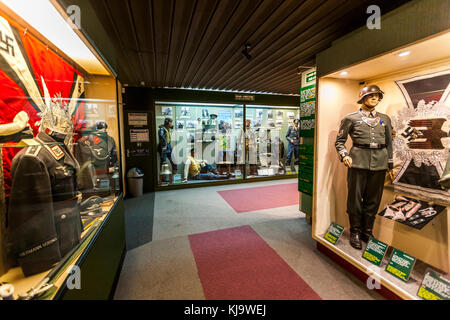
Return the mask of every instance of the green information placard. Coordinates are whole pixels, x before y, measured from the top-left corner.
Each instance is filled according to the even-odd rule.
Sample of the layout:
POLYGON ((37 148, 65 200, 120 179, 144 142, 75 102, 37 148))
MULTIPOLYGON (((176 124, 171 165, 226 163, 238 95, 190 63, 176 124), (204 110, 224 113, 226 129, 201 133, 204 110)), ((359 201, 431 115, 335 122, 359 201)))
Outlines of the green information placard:
POLYGON ((427 269, 424 278, 420 287, 417 294, 420 297, 425 300, 450 300, 450 281, 444 278, 438 273, 431 269, 427 269))
POLYGON ((386 253, 388 246, 388 245, 372 237, 367 244, 365 251, 363 253, 362 257, 368 261, 379 267, 386 253))
POLYGON ((416 260, 415 257, 409 255, 400 250, 394 248, 392 255, 386 268, 386 272, 387 272, 400 279, 406 283, 409 279, 411 272, 412 271, 416 260))
POLYGON ((314 155, 314 145, 309 145, 301 144, 303 145, 299 145, 299 152, 302 154, 306 155, 310 155, 312 158, 314 155))
POLYGON ((314 137, 315 119, 316 95, 316 86, 314 81, 313 84, 300 88, 300 122, 299 126, 300 130, 300 137, 314 137))
POLYGON ((337 243, 341 236, 344 230, 344 227, 341 226, 333 222, 332 222, 329 227, 327 232, 324 237, 326 240, 335 245, 337 243))

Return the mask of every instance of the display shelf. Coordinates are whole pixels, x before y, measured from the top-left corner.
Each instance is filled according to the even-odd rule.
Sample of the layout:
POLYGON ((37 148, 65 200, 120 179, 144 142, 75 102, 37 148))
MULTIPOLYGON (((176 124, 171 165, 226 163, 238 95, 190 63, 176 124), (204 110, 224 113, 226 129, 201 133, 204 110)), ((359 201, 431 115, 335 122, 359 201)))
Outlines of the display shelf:
MULTIPOLYGON (((76 248, 75 252, 64 260, 60 261, 64 266, 57 273, 54 279, 50 279, 50 283, 52 283, 54 288, 60 288, 67 277, 67 271, 71 269, 88 245, 95 233, 99 228, 102 222, 105 220, 114 204, 118 199, 118 197, 108 197, 102 204, 102 209, 103 215, 90 224, 90 227, 83 231, 81 235, 81 242, 76 248)), ((54 269, 52 268, 41 273, 26 277, 25 278, 20 267, 15 267, 8 270, 9 271, 0 277, 0 282, 12 283, 15 289, 14 294, 15 299, 17 299, 19 295, 24 295, 32 288, 39 284, 54 269)), ((49 300, 54 298, 56 291, 55 291, 48 295, 45 295, 45 299, 49 300)))
POLYGON ((435 194, 431 196, 429 195, 425 192, 421 192, 419 193, 415 191, 412 191, 406 187, 398 185, 391 185, 393 184, 385 186, 385 189, 397 194, 402 194, 406 196, 415 198, 418 200, 420 200, 428 202, 433 202, 433 203, 445 206, 449 206, 450 204, 450 189, 448 192, 447 190, 448 194, 447 196, 438 194, 438 195, 435 194))
MULTIPOLYGON (((421 300, 417 293, 424 277, 427 268, 432 267, 420 260, 417 260, 413 270, 408 281, 404 282, 385 271, 387 265, 393 250, 393 247, 389 246, 384 257, 380 267, 374 265, 362 257, 366 245, 364 244, 362 250, 358 250, 352 247, 349 242, 349 232, 345 230, 337 244, 333 245, 324 239, 324 234, 318 236, 316 240, 330 250, 338 254, 348 261, 352 261, 352 264, 371 277, 396 294, 405 299, 412 300, 421 300)), ((443 271, 437 270, 436 271, 443 273, 443 271)))

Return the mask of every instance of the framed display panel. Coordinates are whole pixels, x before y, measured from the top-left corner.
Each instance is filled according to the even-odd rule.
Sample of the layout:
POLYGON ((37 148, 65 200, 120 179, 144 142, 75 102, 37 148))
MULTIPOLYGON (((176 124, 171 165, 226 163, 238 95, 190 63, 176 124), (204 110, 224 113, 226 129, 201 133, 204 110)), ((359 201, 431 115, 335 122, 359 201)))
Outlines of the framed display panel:
MULTIPOLYGON (((100 234, 110 220, 113 209, 121 200, 121 163, 119 138, 118 83, 110 69, 101 68, 102 72, 88 72, 77 64, 13 11, 1 3, 0 10, 0 29, 7 42, 7 50, 1 51, 0 74, 2 78, 0 89, 1 103, 0 112, 2 172, 1 177, 0 230, 0 284, 8 283, 14 286, 14 298, 37 299, 53 299, 64 286, 72 266, 81 267, 89 254, 100 234)), ((123 252, 124 244, 110 251, 111 262, 115 251, 123 252)), ((117 238, 124 239, 119 233, 117 238)), ((90 51, 92 46, 86 44, 90 51)))
MULTIPOLYGON (((315 165, 313 214, 313 238, 322 246, 330 250, 367 275, 377 278, 381 284, 400 297, 406 299, 418 299, 417 292, 427 267, 433 268, 447 274, 450 270, 450 219, 448 215, 448 209, 450 205, 450 193, 440 188, 433 188, 432 184, 425 186, 418 186, 420 179, 413 176, 417 174, 422 175, 423 180, 427 178, 424 172, 410 171, 407 183, 396 184, 405 170, 405 164, 412 162, 419 168, 425 164, 429 166, 433 165, 438 175, 442 174, 447 160, 450 142, 448 135, 450 128, 450 102, 448 98, 450 66, 450 32, 445 32, 360 63, 321 77, 318 81, 318 102, 316 112, 315 165), (376 110, 390 116, 396 135, 393 140, 394 148, 394 183, 386 176, 383 195, 378 212, 386 208, 386 204, 394 203, 396 195, 412 198, 421 203, 430 203, 440 208, 439 213, 421 228, 415 228, 409 225, 377 215, 373 232, 376 239, 390 245, 384 260, 389 259, 393 247, 418 259, 408 282, 399 281, 384 271, 387 261, 378 269, 362 258, 362 250, 353 249, 349 243, 349 225, 346 210, 347 188, 347 168, 340 162, 335 146, 336 138, 341 119, 348 114, 359 110, 358 95, 364 85, 377 84, 385 93, 376 110), (414 143, 427 141, 426 136, 409 138, 407 124, 411 127, 417 125, 416 131, 422 132, 433 131, 432 136, 442 144, 428 148, 422 145, 416 149, 414 143), (323 238, 332 222, 346 227, 341 240, 335 247, 323 238), (439 125, 428 127, 426 122, 417 124, 418 120, 434 121, 435 118, 440 119, 439 125), (438 46, 441 50, 429 50, 438 46), (428 79, 421 83, 416 80, 428 79), (405 88, 407 83, 414 84, 405 88)), ((346 142, 347 150, 351 149, 352 142, 350 137, 346 142)))

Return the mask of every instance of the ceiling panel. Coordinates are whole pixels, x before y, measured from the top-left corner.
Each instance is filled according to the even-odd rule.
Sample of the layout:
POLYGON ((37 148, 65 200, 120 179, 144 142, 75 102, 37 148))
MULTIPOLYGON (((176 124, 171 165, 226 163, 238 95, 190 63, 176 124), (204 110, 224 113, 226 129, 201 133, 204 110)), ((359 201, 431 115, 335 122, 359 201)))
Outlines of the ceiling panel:
MULTIPOLYGON (((409 1, 406 0, 196 0, 83 0, 89 2, 100 22, 108 32, 108 37, 116 52, 101 52, 106 58, 110 55, 116 57, 118 78, 125 85, 159 87, 213 89, 298 94, 300 87, 300 71, 306 70, 301 66, 314 66, 316 54, 330 46, 332 41, 365 24, 368 15, 366 11, 369 5, 379 5, 384 14, 409 1), (250 61, 241 53, 247 43, 251 46, 248 52, 251 56, 250 61)), ((59 0, 67 6, 71 0, 59 0)), ((89 35, 97 30, 83 30, 89 35)))

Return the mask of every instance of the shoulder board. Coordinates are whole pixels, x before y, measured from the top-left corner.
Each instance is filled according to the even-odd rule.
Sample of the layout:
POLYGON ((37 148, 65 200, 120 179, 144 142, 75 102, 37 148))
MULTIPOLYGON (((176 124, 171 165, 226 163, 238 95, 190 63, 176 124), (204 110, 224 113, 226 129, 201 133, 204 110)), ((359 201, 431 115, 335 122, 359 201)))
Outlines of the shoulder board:
POLYGON ((25 155, 33 156, 36 157, 39 153, 41 149, 41 146, 39 145, 34 145, 36 146, 31 146, 27 147, 27 149, 25 153, 25 155))
POLYGON ((59 160, 64 157, 64 151, 57 145, 50 146, 46 145, 45 146, 52 156, 57 160, 59 160))

